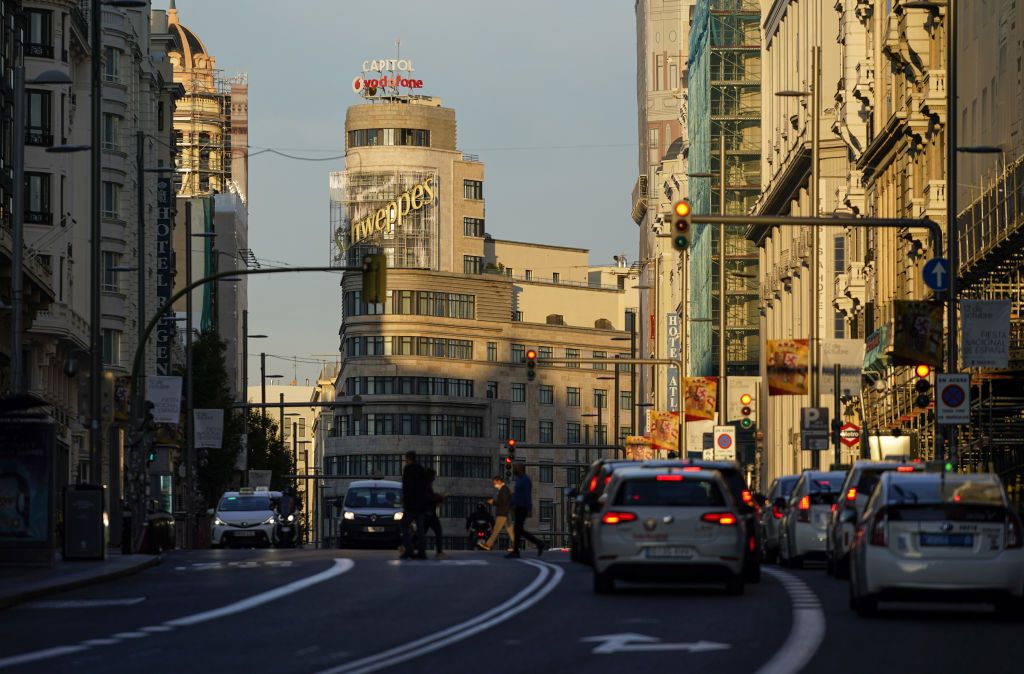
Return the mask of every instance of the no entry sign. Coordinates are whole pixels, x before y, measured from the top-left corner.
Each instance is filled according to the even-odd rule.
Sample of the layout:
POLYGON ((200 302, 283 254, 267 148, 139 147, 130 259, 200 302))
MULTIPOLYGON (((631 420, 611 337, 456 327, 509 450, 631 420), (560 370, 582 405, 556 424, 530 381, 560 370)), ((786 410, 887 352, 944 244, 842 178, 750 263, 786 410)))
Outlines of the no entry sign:
POLYGON ((938 424, 956 425, 967 424, 970 420, 970 378, 968 374, 939 374, 936 376, 937 386, 936 411, 938 424))

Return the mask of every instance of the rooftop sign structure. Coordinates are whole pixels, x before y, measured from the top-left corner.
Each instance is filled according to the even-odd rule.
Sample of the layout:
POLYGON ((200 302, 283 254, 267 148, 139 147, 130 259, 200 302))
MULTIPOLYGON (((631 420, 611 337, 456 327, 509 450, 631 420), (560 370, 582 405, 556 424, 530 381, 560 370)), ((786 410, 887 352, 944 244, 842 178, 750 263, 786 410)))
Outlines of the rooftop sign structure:
POLYGON ((397 59, 379 59, 362 61, 362 73, 354 78, 352 84, 353 91, 367 99, 408 95, 412 94, 417 90, 423 88, 423 80, 412 77, 415 70, 411 59, 395 58, 397 59))

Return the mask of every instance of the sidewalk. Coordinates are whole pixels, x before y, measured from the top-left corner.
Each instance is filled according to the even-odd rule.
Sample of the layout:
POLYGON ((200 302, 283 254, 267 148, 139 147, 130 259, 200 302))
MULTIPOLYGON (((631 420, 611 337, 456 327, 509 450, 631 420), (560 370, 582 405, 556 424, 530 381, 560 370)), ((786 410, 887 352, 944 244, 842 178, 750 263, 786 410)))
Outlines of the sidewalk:
POLYGON ((160 557, 153 555, 123 555, 118 552, 109 552, 105 561, 64 561, 58 558, 50 568, 0 568, 0 609, 15 605, 41 596, 86 586, 136 573, 160 563, 160 557))

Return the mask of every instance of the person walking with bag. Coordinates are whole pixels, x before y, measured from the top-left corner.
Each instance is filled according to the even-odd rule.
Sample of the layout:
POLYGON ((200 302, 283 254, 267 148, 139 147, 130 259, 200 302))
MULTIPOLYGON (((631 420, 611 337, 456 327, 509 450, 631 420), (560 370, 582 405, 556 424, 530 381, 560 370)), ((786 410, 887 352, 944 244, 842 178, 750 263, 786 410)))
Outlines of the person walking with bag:
POLYGON ((497 542, 502 530, 506 530, 509 536, 509 552, 515 551, 515 537, 511 514, 512 493, 501 476, 496 475, 492 479, 492 483, 497 492, 494 498, 489 499, 489 503, 493 504, 495 508, 495 519, 491 534, 485 542, 478 544, 481 549, 490 551, 497 542))
POLYGON ((524 539, 533 543, 537 546, 538 556, 541 556, 548 546, 531 533, 525 530, 525 521, 529 516, 532 509, 532 481, 526 473, 524 464, 513 464, 513 473, 515 480, 511 503, 514 515, 514 538, 512 551, 505 556, 509 558, 520 558, 519 550, 524 539))

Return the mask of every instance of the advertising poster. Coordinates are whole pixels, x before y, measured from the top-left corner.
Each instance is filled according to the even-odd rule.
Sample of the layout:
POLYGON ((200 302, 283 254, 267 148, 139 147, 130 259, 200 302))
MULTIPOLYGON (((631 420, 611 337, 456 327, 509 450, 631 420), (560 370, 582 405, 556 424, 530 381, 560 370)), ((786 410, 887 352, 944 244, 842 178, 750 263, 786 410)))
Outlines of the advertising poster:
POLYGON ((25 420, 0 421, 0 548, 20 548, 46 546, 51 543, 53 490, 51 459, 55 450, 55 431, 52 424, 33 422, 25 420))
POLYGON ((714 420, 717 406, 717 377, 686 377, 685 382, 685 412, 687 421, 699 421, 714 420))
POLYGON ((677 451, 679 444, 679 412, 665 411, 653 411, 650 413, 651 423, 650 436, 652 449, 677 451))
POLYGON ((804 395, 808 393, 809 371, 809 348, 807 339, 788 339, 786 340, 767 340, 766 358, 769 395, 804 395))
POLYGON ((154 404, 153 415, 155 423, 178 424, 181 411, 181 402, 182 380, 181 376, 151 376, 146 379, 146 399, 154 404))
POLYGON ((901 300, 893 301, 894 315, 893 345, 891 355, 891 363, 895 365, 906 365, 927 364, 933 366, 941 366, 943 359, 944 306, 941 302, 901 300))
POLYGON ((962 346, 961 355, 964 367, 979 367, 1003 369, 1008 368, 1011 300, 960 300, 962 346))
POLYGON ((224 419, 224 409, 194 409, 194 436, 196 448, 218 449, 222 447, 222 442, 224 419))

